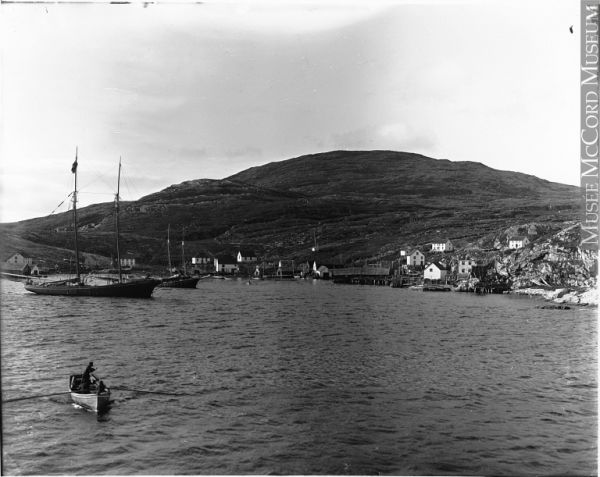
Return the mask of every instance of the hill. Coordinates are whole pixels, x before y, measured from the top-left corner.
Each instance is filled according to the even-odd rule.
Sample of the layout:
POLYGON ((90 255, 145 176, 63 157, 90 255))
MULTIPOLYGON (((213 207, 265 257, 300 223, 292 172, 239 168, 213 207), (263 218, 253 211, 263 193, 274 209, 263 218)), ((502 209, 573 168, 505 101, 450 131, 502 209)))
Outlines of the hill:
MULTIPOLYGON (((122 251, 135 253, 140 262, 157 265, 166 263, 166 230, 170 223, 173 244, 184 232, 187 256, 209 253, 230 252, 241 246, 254 249, 262 257, 309 259, 316 241, 321 259, 334 264, 366 259, 396 257, 401 249, 411 246, 422 246, 438 238, 450 238, 460 246, 492 247, 506 229, 526 223, 536 222, 540 229, 555 232, 566 222, 579 219, 579 191, 577 187, 546 181, 530 175, 493 169, 479 163, 438 160, 411 153, 387 151, 335 151, 299 157, 251 168, 222 180, 203 179, 186 181, 135 201, 121 204, 122 251)), ((64 231, 71 221, 69 212, 0 226, 0 235, 5 251, 28 250, 28 243, 36 245, 35 254, 69 248, 70 234, 64 231)), ((109 257, 114 252, 112 203, 103 203, 79 209, 78 218, 82 251, 109 257)))

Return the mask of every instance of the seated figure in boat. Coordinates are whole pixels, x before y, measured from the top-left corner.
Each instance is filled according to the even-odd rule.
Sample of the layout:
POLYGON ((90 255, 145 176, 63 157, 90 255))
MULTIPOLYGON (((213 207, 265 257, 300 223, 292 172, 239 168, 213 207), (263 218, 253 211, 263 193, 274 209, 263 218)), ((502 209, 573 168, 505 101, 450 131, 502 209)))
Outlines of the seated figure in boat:
POLYGON ((89 392, 90 390, 91 380, 90 376, 95 370, 95 368, 93 368, 93 362, 89 362, 89 363, 84 372, 82 376, 82 383, 81 387, 83 392, 89 392))

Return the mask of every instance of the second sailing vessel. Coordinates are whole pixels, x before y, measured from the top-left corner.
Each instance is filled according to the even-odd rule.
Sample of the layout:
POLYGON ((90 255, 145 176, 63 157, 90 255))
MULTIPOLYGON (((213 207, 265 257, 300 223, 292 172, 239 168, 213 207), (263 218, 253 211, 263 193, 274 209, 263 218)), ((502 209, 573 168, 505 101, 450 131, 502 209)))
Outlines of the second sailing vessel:
POLYGON ((73 195, 73 209, 74 231, 76 275, 75 279, 46 282, 35 283, 29 280, 25 285, 25 289, 31 292, 42 295, 79 296, 104 297, 115 297, 148 298, 152 295, 154 288, 160 284, 160 280, 151 278, 125 279, 122 275, 119 248, 119 199, 121 164, 119 159, 117 190, 115 201, 115 224, 118 272, 118 278, 86 277, 82 278, 79 266, 79 255, 77 229, 77 176, 78 158, 76 149, 76 156, 71 171, 75 176, 75 183, 73 195))
MULTIPOLYGON (((185 266, 184 243, 183 231, 182 233, 182 240, 181 244, 182 256, 182 272, 178 272, 171 276, 162 279, 160 286, 162 287, 175 288, 196 288, 197 284, 200 279, 200 277, 189 276, 186 272, 185 266)), ((171 274, 172 268, 170 250, 170 224, 168 230, 167 245, 169 272, 171 274)))

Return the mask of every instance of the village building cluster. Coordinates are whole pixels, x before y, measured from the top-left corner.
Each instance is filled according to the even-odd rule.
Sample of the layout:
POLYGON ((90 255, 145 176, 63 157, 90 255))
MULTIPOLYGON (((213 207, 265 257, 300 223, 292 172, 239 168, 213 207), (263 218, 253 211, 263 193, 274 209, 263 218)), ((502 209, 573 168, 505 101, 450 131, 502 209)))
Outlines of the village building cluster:
MULTIPOLYGON (((243 248, 238 249, 236 254, 212 254, 208 253, 191 257, 191 271, 195 274, 239 275, 266 278, 280 278, 309 277, 342 280, 349 277, 370 277, 374 282, 393 276, 408 276, 415 282, 445 283, 451 276, 455 279, 467 279, 482 268, 485 264, 472 257, 453 253, 457 249, 450 239, 431 242, 428 247, 401 250, 398 260, 349 267, 322 262, 316 252, 311 260, 305 260, 297 263, 293 260, 260 260, 258 255, 254 250, 243 248)), ((45 260, 35 260, 25 252, 20 251, 7 255, 1 263, 3 274, 28 275, 46 275, 54 273, 64 273, 73 267, 66 258, 62 263, 47 264, 45 260)), ((530 242, 527 236, 507 237, 506 249, 513 250, 527 246, 530 242)), ((134 270, 139 267, 134 254, 129 252, 120 258, 122 267, 129 270, 134 270)))

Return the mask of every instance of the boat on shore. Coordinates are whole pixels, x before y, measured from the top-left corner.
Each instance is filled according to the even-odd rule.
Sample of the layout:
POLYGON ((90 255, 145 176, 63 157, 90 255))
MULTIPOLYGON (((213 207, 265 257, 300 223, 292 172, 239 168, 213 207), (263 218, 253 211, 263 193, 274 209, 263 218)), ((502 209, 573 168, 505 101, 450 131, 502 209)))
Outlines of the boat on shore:
POLYGON ((70 376, 69 385, 69 391, 73 402, 82 407, 93 412, 102 412, 108 409, 110 402, 110 389, 106 387, 101 388, 99 380, 94 375, 95 381, 90 384, 89 390, 84 392, 82 389, 83 375, 81 374, 74 374, 70 376))
POLYGON ((140 298, 150 298, 155 287, 161 284, 160 280, 148 277, 128 279, 124 278, 122 273, 119 249, 119 197, 121 166, 121 161, 119 161, 117 188, 115 199, 115 225, 118 273, 118 279, 100 282, 96 280, 82 279, 79 266, 79 256, 77 222, 77 176, 78 158, 76 150, 75 160, 70 171, 75 175, 75 184, 73 194, 73 211, 76 277, 72 279, 53 281, 34 281, 30 279, 25 282, 25 290, 41 295, 92 297, 117 297, 140 298))

